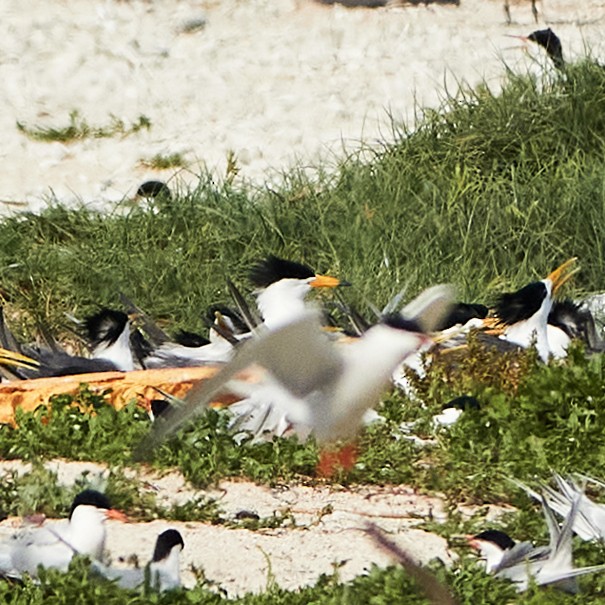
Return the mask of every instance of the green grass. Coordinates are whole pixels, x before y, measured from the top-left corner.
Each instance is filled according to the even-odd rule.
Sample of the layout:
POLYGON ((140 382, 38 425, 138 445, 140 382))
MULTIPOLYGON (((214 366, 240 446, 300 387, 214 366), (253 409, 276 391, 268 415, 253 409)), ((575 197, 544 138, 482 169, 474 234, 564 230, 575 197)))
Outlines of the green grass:
POLYGON ((172 168, 176 168, 185 166, 186 162, 182 154, 178 153, 163 154, 159 153, 147 159, 143 159, 139 162, 144 166, 156 170, 162 170, 172 168))
MULTIPOLYGON (((313 175, 298 169, 285 174, 280 187, 254 188, 238 181, 236 162, 222 183, 202 174, 196 190, 176 193, 171 204, 117 205, 102 216, 85 208, 69 209, 54 199, 42 214, 23 214, 0 221, 0 291, 12 326, 22 335, 31 334, 40 322, 59 332, 65 330, 64 312, 82 316, 100 304, 118 305, 118 292, 124 292, 169 329, 204 330, 202 315, 209 304, 227 301, 226 276, 245 288, 249 265, 269 252, 302 261, 353 282, 346 298, 366 312, 369 301, 380 307, 405 285, 410 297, 424 287, 441 281, 455 284, 460 298, 489 302, 495 294, 544 276, 563 260, 577 255, 583 268, 568 292, 579 294, 603 289, 605 246, 605 70, 591 61, 569 66, 566 74, 545 80, 512 75, 502 93, 494 96, 486 87, 464 91, 409 129, 394 124, 399 141, 381 149, 361 149, 332 168, 319 166, 313 175)), ((551 471, 580 471, 605 478, 605 381, 602 356, 587 358, 582 350, 575 348, 565 362, 544 366, 531 351, 512 357, 494 357, 471 343, 469 356, 455 366, 439 361, 417 385, 427 403, 424 409, 397 392, 384 399, 385 421, 361 433, 358 465, 334 478, 342 483, 410 484, 422 491, 444 493, 450 504, 511 502, 522 511, 500 523, 518 539, 545 533, 541 513, 506 480, 510 475, 528 482, 549 477, 551 471), (481 411, 468 413, 455 427, 435 434, 429 420, 445 400, 470 393, 482 402, 481 411), (434 445, 421 449, 402 438, 399 423, 416 419, 420 434, 434 439, 434 445)), ((18 417, 20 429, 0 429, 0 456, 30 459, 61 456, 107 462, 118 476, 131 463, 130 451, 150 427, 146 416, 132 404, 117 414, 102 399, 83 388, 77 399, 97 412, 89 416, 72 407, 70 398, 54 399, 52 415, 45 409, 18 417)), ((159 468, 179 468, 194 485, 204 486, 226 477, 244 477, 263 483, 317 480, 317 445, 277 439, 271 444, 237 446, 227 431, 225 415, 212 410, 157 450, 150 463, 159 468)), ((266 594, 241 598, 237 603, 424 603, 420 591, 401 569, 391 567, 341 585, 336 577, 324 578, 315 586, 291 593, 273 587, 266 594)), ((510 585, 487 577, 461 549, 462 560, 451 569, 433 568, 463 603, 602 603, 605 577, 583 578, 579 597, 537 587, 518 597, 510 585)), ((89 602, 122 603, 143 599, 91 582, 81 566, 69 576, 47 573, 39 586, 10 587, 12 603, 59 603, 62 595, 82 590, 89 602)), ((186 597, 166 595, 147 602, 222 602, 203 582, 186 597)), ((455 534, 482 529, 482 517, 466 521, 455 516, 438 530, 454 542, 455 534)), ((600 563, 604 557, 600 546, 577 544, 578 564, 600 563)), ((153 502, 137 503, 131 484, 116 482, 118 497, 153 515, 153 502)), ((9 504, 14 492, 9 480, 3 501, 9 504)), ((64 503, 66 495, 59 490, 53 498, 64 503)), ((265 519, 260 526, 289 521, 265 519)))
POLYGON ((107 138, 119 135, 126 136, 151 127, 151 123, 148 117, 140 115, 135 122, 128 125, 115 116, 111 116, 110 124, 105 126, 92 126, 81 116, 76 109, 69 113, 69 123, 65 126, 28 126, 21 122, 16 122, 17 129, 31 139, 43 142, 71 142, 87 138, 107 138))
POLYGON ((603 261, 605 191, 602 152, 605 133, 605 71, 589 62, 570 67, 568 78, 545 83, 514 75, 502 95, 494 96, 485 89, 467 93, 440 112, 430 113, 412 134, 402 130, 399 143, 375 152, 372 161, 362 160, 370 151, 347 158, 330 172, 319 167, 312 177, 295 170, 285 175, 281 187, 253 189, 231 178, 220 184, 203 174, 196 190, 180 193, 171 205, 130 208, 126 203, 102 215, 83 208, 68 209, 55 200, 39 215, 23 214, 0 223, 0 261, 2 293, 7 302, 37 319, 49 319, 56 329, 64 311, 81 314, 100 304, 117 304, 117 291, 126 292, 156 318, 169 320, 177 327, 202 328, 200 316, 209 304, 227 300, 225 276, 245 286, 245 273, 250 264, 269 252, 305 261, 320 271, 336 273, 354 283, 348 297, 365 308, 366 300, 382 305, 405 284, 411 295, 423 287, 441 281, 454 281, 462 298, 483 299, 548 273, 556 264, 574 255, 580 258, 583 269, 576 282, 577 291, 600 289, 603 261))

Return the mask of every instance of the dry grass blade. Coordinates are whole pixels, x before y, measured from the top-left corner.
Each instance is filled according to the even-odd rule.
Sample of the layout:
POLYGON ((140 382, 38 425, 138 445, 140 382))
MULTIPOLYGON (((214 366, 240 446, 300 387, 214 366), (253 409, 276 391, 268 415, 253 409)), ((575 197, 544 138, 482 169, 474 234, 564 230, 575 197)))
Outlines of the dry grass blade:
POLYGON ((430 602, 436 605, 458 605, 458 603, 450 593, 448 589, 441 583, 433 573, 427 570, 413 560, 406 552, 393 542, 387 538, 381 530, 374 524, 370 523, 367 527, 367 531, 370 536, 383 550, 387 552, 397 560, 411 577, 417 582, 419 586, 425 593, 430 602))

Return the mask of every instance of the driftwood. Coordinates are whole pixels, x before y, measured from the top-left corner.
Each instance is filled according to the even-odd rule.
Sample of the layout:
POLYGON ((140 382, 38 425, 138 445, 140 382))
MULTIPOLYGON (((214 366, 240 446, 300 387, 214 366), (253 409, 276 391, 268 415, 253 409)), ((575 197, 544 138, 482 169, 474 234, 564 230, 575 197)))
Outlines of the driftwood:
MULTIPOLYGON (((110 372, 16 381, 0 385, 0 423, 14 424, 16 407, 20 407, 23 411, 31 412, 41 405, 47 405, 52 395, 67 394, 76 394, 82 384, 86 384, 95 392, 111 391, 107 394, 108 403, 119 409, 135 399, 142 407, 149 408, 150 400, 161 398, 158 389, 179 398, 183 398, 194 384, 212 377, 221 366, 204 366, 202 367, 172 368, 126 372, 110 372)), ((216 405, 227 405, 234 402, 235 398, 227 394, 223 397, 217 398, 216 405)), ((254 380, 253 376, 249 373, 239 377, 243 379, 254 380)))

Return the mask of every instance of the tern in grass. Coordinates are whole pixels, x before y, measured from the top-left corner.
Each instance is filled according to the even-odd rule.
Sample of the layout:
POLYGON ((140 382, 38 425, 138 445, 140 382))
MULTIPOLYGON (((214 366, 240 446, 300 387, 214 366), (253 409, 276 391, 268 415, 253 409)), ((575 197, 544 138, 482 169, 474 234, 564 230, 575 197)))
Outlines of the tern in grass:
POLYGON ((580 498, 576 496, 560 528, 552 509, 545 498, 541 499, 542 506, 550 537, 548 546, 534 547, 531 542, 516 543, 506 534, 497 530, 488 530, 468 538, 470 546, 479 551, 486 560, 486 571, 498 577, 512 581, 520 592, 527 590, 531 582, 541 585, 553 584, 565 591, 577 593, 576 577, 605 570, 605 564, 578 568, 573 568, 572 545, 573 528, 580 508, 580 498))
POLYGON ((136 589, 148 586, 161 592, 177 588, 181 585, 180 576, 180 554, 185 545, 180 532, 174 529, 168 529, 157 537, 153 554, 151 561, 144 568, 132 569, 123 569, 107 566, 97 561, 93 562, 93 571, 115 582, 124 589, 136 589))
POLYGON ((83 322, 92 351, 92 357, 86 357, 70 354, 61 349, 53 340, 48 348, 19 344, 5 324, 3 316, 0 316, 0 352, 0 366, 11 372, 11 378, 22 379, 63 376, 87 373, 115 371, 129 371, 134 369, 134 361, 130 343, 130 319, 128 315, 119 311, 104 308, 83 322))
MULTIPOLYGON (((146 358, 145 365, 150 368, 192 365, 198 365, 211 362, 225 362, 230 360, 234 352, 234 345, 253 336, 259 322, 264 329, 272 330, 286 324, 295 319, 305 312, 306 306, 305 298, 315 288, 332 288, 348 284, 330 276, 317 274, 307 265, 270 255, 252 266, 249 273, 250 280, 255 289, 255 293, 260 319, 255 318, 238 291, 230 283, 230 289, 239 306, 246 305, 239 310, 250 322, 250 332, 243 334, 238 326, 233 339, 226 340, 222 338, 202 347, 186 347, 168 342, 161 345, 146 358)), ((218 309, 215 323, 224 328, 235 324, 229 316, 218 309)))
POLYGON ((500 338, 514 344, 524 347, 528 347, 534 342, 542 360, 546 362, 554 350, 560 350, 560 346, 554 341, 559 333, 548 329, 548 318, 552 308, 554 295, 570 278, 578 270, 574 265, 577 259, 573 258, 564 263, 548 275, 545 279, 531 283, 514 292, 503 294, 498 299, 494 312, 502 332, 500 338))
POLYGON ((95 490, 88 489, 79 493, 73 501, 68 520, 53 524, 45 523, 41 526, 25 528, 0 545, 0 573, 10 576, 19 576, 24 573, 36 575, 38 566, 66 570, 73 556, 77 554, 86 555, 99 560, 104 552, 106 534, 105 523, 108 519, 125 520, 124 514, 112 508, 106 496, 95 490))
POLYGON ((334 342, 321 328, 320 313, 314 309, 306 309, 289 323, 273 330, 266 330, 258 337, 240 347, 233 360, 212 378, 193 387, 181 406, 172 408, 156 422, 151 433, 136 451, 138 458, 207 408, 217 393, 230 388, 230 381, 239 373, 251 366, 260 366, 264 371, 259 388, 272 391, 276 402, 287 412, 290 422, 305 432, 312 432, 320 444, 351 439, 356 435, 365 412, 377 404, 384 390, 388 387, 393 371, 403 360, 429 339, 428 332, 434 329, 448 311, 453 297, 450 286, 436 286, 424 292, 406 307, 411 315, 392 314, 348 344, 334 342))
POLYGON ((286 324, 305 312, 306 307, 305 298, 314 288, 333 288, 350 284, 331 276, 318 274, 307 265, 271 255, 253 265, 249 273, 249 278, 255 289, 256 300, 265 328, 273 329, 286 324))

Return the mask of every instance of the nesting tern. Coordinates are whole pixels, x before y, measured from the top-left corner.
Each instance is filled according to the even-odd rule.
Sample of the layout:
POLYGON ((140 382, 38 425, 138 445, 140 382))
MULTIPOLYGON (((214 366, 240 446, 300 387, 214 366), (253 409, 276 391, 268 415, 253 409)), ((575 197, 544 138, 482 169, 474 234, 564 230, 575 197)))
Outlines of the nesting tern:
POLYGON ((236 375, 250 366, 259 366, 266 371, 259 388, 272 393, 272 400, 287 412, 291 424, 301 427, 303 433, 312 432, 320 444, 349 439, 356 434, 365 412, 377 404, 395 369, 401 361, 429 339, 427 332, 431 331, 448 311, 453 296, 449 286, 436 286, 424 292, 408 306, 410 314, 407 318, 400 314, 392 314, 365 332, 361 337, 346 345, 334 343, 321 329, 320 314, 316 309, 307 309, 291 322, 279 328, 265 331, 257 338, 245 343, 237 352, 232 361, 213 377, 193 387, 181 406, 172 408, 155 423, 152 432, 137 450, 136 455, 141 456, 207 407, 217 392, 231 388, 230 382, 236 375))
POLYGON ((503 532, 491 530, 469 537, 469 545, 481 552, 486 561, 486 571, 498 577, 512 581, 520 592, 527 590, 531 582, 541 585, 553 584, 562 589, 574 593, 578 591, 575 579, 579 576, 605 570, 605 564, 578 568, 573 568, 572 545, 573 527, 579 511, 580 498, 575 499, 561 527, 557 523, 553 512, 546 499, 542 498, 541 502, 550 537, 548 546, 535 547, 529 542, 516 543, 503 532))
POLYGON ((305 312, 306 307, 305 298, 314 288, 333 288, 350 284, 331 276, 318 274, 306 265, 271 255, 253 265, 249 273, 249 278, 255 289, 256 300, 265 328, 272 329, 283 326, 305 312))
MULTIPOLYGON (((271 255, 251 267, 249 274, 250 280, 255 288, 256 299, 264 329, 273 329, 292 321, 306 310, 305 298, 312 289, 326 287, 331 288, 347 284, 333 277, 317 274, 308 266, 271 255)), ((214 330, 221 337, 211 336, 211 343, 200 347, 188 347, 170 342, 165 342, 155 349, 145 360, 145 367, 151 368, 162 367, 198 365, 206 363, 224 363, 229 361, 234 353, 234 345, 254 335, 252 331, 242 332, 242 320, 230 311, 225 312, 224 308, 219 307, 214 310, 215 319, 214 330), (222 337, 226 332, 231 333, 232 338, 222 337)), ((240 296, 231 284, 230 290, 239 300, 240 296)))
POLYGON ((115 582, 124 589, 134 589, 141 588, 146 585, 161 592, 177 588, 181 585, 180 574, 180 554, 184 546, 184 541, 179 531, 174 529, 168 529, 157 537, 153 554, 151 561, 144 568, 134 569, 123 569, 107 566, 97 561, 93 561, 93 571, 115 582))
POLYGON ((130 318, 126 313, 108 308, 102 308, 96 313, 86 318, 84 323, 92 349, 91 354, 94 359, 111 361, 118 370, 125 371, 135 370, 135 363, 130 341, 131 334, 130 325, 130 318))
POLYGON ((79 493, 73 501, 68 520, 54 524, 46 523, 40 527, 26 528, 0 544, 0 573, 19 576, 24 573, 36 576, 38 566, 66 570, 73 556, 77 554, 88 555, 94 559, 100 559, 103 555, 106 534, 105 523, 108 519, 125 520, 124 514, 111 508, 108 497, 90 488, 79 493))
POLYGON ((547 362, 552 352, 548 339, 548 319, 553 303, 553 295, 578 271, 574 265, 577 259, 573 258, 564 263, 548 275, 545 279, 531 283, 514 292, 502 294, 496 303, 494 313, 502 329, 501 339, 525 348, 534 343, 542 360, 547 362))

